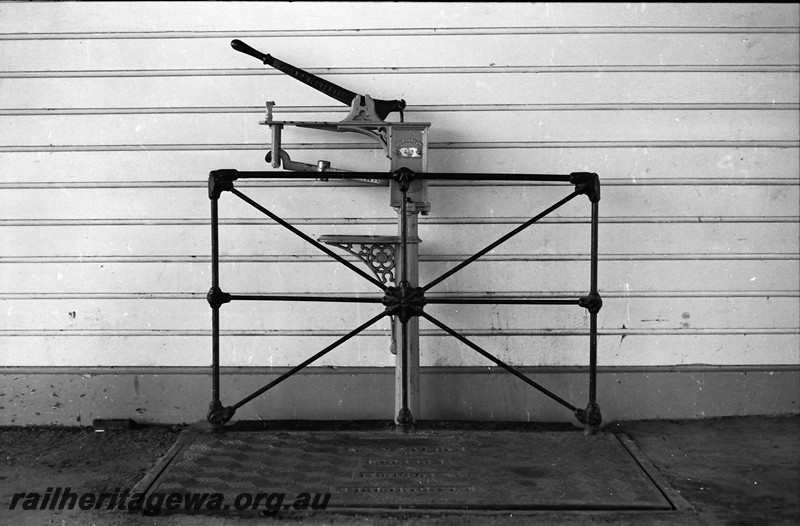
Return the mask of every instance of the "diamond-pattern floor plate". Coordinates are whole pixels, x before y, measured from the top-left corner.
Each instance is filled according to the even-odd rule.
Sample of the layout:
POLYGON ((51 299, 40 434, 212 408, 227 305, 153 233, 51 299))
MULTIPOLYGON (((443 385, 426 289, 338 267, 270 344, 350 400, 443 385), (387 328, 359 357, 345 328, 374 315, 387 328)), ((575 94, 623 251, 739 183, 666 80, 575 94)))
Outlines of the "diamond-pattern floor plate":
POLYGON ((148 492, 171 493, 223 493, 228 503, 241 493, 283 493, 290 497, 303 493, 331 493, 327 509, 447 509, 508 510, 541 509, 668 510, 675 509, 620 438, 613 434, 586 435, 581 432, 543 432, 428 430, 405 434, 394 430, 372 431, 251 431, 195 432, 150 484, 148 492))

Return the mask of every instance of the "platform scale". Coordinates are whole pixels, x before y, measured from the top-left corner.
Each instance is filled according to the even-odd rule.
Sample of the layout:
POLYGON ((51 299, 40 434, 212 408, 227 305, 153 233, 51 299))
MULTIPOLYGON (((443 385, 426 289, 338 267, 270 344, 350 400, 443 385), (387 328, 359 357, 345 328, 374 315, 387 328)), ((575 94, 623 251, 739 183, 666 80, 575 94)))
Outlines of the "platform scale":
POLYGON ((404 101, 383 101, 355 94, 233 40, 233 48, 254 57, 351 106, 350 114, 340 122, 284 122, 273 120, 271 102, 263 124, 270 127, 272 140, 267 162, 286 171, 213 170, 209 176, 212 240, 212 285, 207 298, 212 310, 212 398, 206 424, 199 423, 182 432, 177 442, 135 488, 154 513, 177 495, 213 495, 216 505, 181 511, 200 513, 253 513, 264 515, 296 511, 397 511, 493 513, 537 513, 543 510, 642 511, 656 513, 692 510, 690 506, 668 485, 627 436, 599 430, 601 415, 596 398, 597 314, 603 303, 597 291, 597 252, 599 180, 596 174, 580 172, 567 175, 427 173, 428 123, 403 123, 404 101), (382 304, 386 309, 252 394, 231 405, 222 405, 220 388, 219 323, 221 306, 231 301, 349 302, 382 304), (394 419, 364 423, 287 421, 229 422, 238 408, 256 398, 385 317, 393 318, 392 343, 397 352, 394 419), (574 305, 588 310, 590 318, 589 345, 589 401, 585 409, 579 409, 489 353, 424 310, 428 304, 574 305), (449 298, 426 294, 430 289, 580 194, 588 196, 591 206, 591 276, 588 294, 577 298, 485 296, 449 298), (372 297, 256 294, 246 295, 224 292, 219 286, 218 205, 224 191, 233 194, 376 286, 383 295, 372 297), (574 413, 584 433, 565 423, 557 430, 540 423, 452 423, 417 420, 419 412, 419 317, 426 320, 574 413), (574 185, 569 195, 425 285, 418 284, 418 218, 430 210, 426 188, 429 180, 536 181, 574 185), (314 240, 235 188, 236 179, 355 179, 389 188, 390 205, 398 212, 398 236, 324 236, 314 240), (280 145, 283 127, 301 127, 363 134, 375 140, 384 150, 391 166, 387 172, 347 172, 320 160, 316 165, 293 161, 280 145), (331 246, 355 256, 368 266, 369 273, 335 252, 331 246), (392 112, 400 112, 399 123, 384 120, 392 112))

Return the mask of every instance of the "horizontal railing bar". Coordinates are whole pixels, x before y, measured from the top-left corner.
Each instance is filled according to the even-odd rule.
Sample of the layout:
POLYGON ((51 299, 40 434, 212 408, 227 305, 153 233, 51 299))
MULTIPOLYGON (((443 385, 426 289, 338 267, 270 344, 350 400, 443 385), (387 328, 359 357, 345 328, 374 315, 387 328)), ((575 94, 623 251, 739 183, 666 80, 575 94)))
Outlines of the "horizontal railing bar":
POLYGON ((298 295, 280 295, 258 294, 252 295, 231 294, 229 296, 231 300, 254 301, 287 301, 310 302, 370 303, 380 303, 384 300, 379 297, 372 297, 368 298, 360 297, 328 296, 298 295))
POLYGON ((468 296, 453 298, 433 298, 426 296, 426 300, 427 304, 495 304, 499 305, 503 304, 508 305, 578 305, 580 300, 577 298, 534 298, 502 297, 498 296, 484 297, 468 296))
MULTIPOLYGON (((389 180, 395 178, 391 172, 332 172, 327 171, 319 172, 269 171, 251 171, 223 170, 232 173, 240 179, 281 179, 285 178, 298 179, 318 179, 322 177, 326 179, 374 179, 389 180)), ((572 177, 568 174, 526 174, 504 173, 436 173, 426 172, 415 174, 415 179, 436 180, 475 180, 498 181, 537 181, 560 182, 570 182, 572 177)))

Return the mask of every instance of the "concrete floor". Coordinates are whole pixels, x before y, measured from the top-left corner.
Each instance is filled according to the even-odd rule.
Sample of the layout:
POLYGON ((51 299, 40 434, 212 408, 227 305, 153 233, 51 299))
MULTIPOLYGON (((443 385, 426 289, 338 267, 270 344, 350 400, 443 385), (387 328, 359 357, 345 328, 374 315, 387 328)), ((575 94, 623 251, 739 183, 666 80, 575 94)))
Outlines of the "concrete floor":
POLYGON ((560 512, 469 514, 380 513, 355 515, 318 512, 276 517, 250 518, 174 515, 150 517, 113 511, 33 511, 8 508, 13 495, 20 492, 45 494, 47 487, 70 486, 75 491, 100 492, 133 487, 176 440, 178 429, 160 426, 95 434, 91 428, 37 427, 0 427, 0 523, 19 525, 253 525, 257 524, 338 525, 427 525, 454 526, 546 524, 551 525, 639 524, 672 525, 795 525, 800 523, 800 415, 783 417, 751 417, 681 421, 646 421, 613 423, 607 430, 627 434, 666 480, 691 506, 690 510, 679 512, 560 512))

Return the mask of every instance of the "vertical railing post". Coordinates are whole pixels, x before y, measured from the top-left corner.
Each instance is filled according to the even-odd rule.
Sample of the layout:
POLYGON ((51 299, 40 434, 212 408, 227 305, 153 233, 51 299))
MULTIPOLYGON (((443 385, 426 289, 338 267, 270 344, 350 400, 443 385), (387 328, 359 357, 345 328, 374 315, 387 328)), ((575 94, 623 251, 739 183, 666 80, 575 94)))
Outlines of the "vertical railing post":
MULTIPOLYGON (((220 307, 212 304, 212 406, 217 406, 221 405, 220 399, 219 346, 219 331, 220 327, 219 312, 220 307)), ((211 261, 212 291, 219 290, 219 248, 218 225, 218 196, 211 199, 211 261)))
POLYGON ((212 384, 212 400, 209 405, 208 420, 216 425, 223 425, 233 414, 229 409, 223 408, 220 397, 220 309, 221 305, 230 301, 230 295, 221 291, 219 284, 219 231, 218 202, 222 191, 233 189, 232 181, 236 178, 235 171, 223 171, 213 171, 209 174, 208 193, 211 204, 211 287, 207 295, 207 300, 212 310, 212 362, 211 366, 212 384))
MULTIPOLYGON (((598 214, 598 201, 593 200, 591 204, 591 259, 590 282, 590 295, 594 297, 598 297, 598 225, 599 221, 598 214)), ((597 391, 596 381, 597 371, 597 310, 591 308, 590 313, 590 353, 589 357, 590 365, 589 404, 596 407, 597 403, 596 395, 597 391)))
POLYGON ((581 422, 585 423, 587 433, 597 432, 602 421, 602 417, 597 399, 597 357, 598 353, 597 320, 597 315, 603 305, 598 289, 598 241, 599 219, 600 182, 597 174, 589 173, 571 174, 577 189, 588 196, 591 203, 591 237, 590 260, 590 290, 587 296, 580 298, 579 304, 588 310, 590 319, 589 366, 589 400, 585 410, 580 410, 575 414, 581 422))

